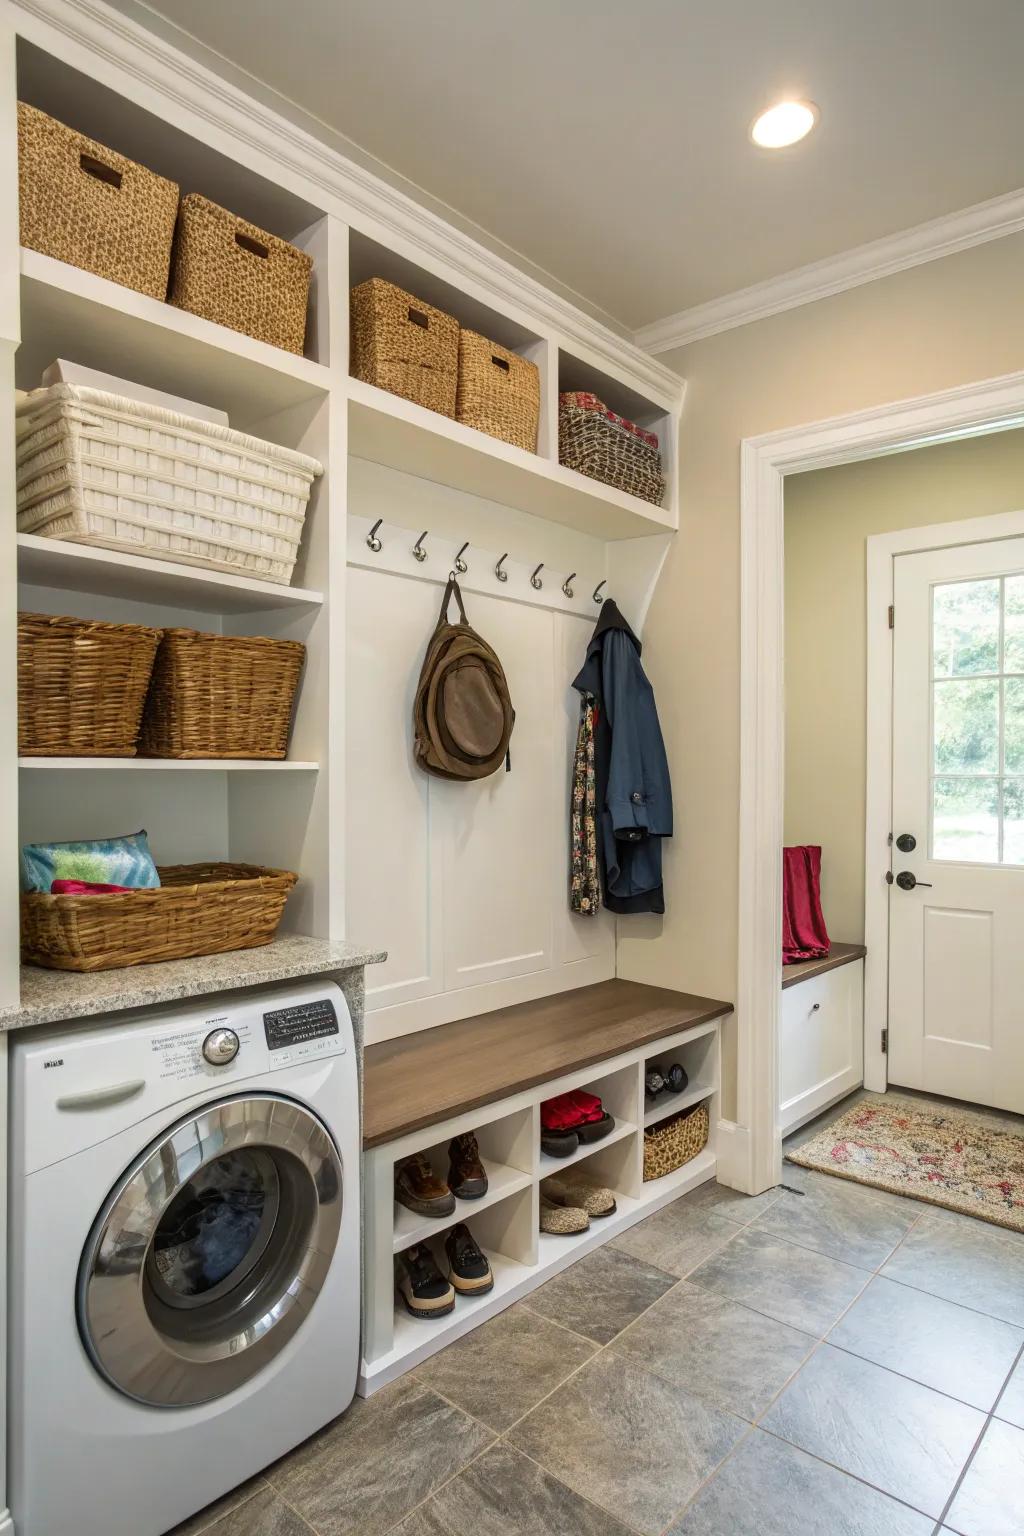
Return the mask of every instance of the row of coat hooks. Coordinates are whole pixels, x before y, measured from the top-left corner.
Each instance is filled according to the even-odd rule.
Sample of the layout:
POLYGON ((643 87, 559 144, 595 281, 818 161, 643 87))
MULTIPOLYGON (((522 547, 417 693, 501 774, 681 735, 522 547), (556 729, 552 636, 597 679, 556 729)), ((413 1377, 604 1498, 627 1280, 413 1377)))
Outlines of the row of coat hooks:
MULTIPOLYGON (((384 519, 380 517, 373 525, 366 537, 366 543, 372 552, 379 553, 383 547, 378 531, 384 519)), ((429 557, 423 542, 429 537, 429 529, 425 529, 413 545, 411 552, 415 560, 422 564, 429 557)), ((455 555, 454 571, 462 576, 468 573, 468 565, 464 557, 470 541, 465 541, 455 555)), ((508 574, 503 565, 508 556, 507 552, 501 555, 494 567, 495 578, 502 583, 508 582, 508 574)), ((538 591, 542 589, 543 583, 540 574, 545 565, 542 561, 533 571, 529 578, 531 586, 538 591)), ((572 599, 575 595, 571 584, 577 573, 572 571, 562 584, 562 591, 567 598, 572 599)), ((606 584, 606 580, 601 580, 592 594, 593 601, 599 605, 603 602, 602 589, 606 584)))

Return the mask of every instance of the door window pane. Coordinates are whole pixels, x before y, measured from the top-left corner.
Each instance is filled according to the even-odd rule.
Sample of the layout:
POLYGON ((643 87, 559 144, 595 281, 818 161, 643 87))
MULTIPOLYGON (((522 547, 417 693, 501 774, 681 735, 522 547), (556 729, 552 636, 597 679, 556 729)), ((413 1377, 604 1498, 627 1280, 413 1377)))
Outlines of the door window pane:
POLYGON ((1024 865, 1024 779, 1006 779, 1003 784, 1003 843, 1002 862, 1008 864, 1024 865))
MULTIPOLYGON (((952 583, 935 587, 933 597, 933 665, 935 678, 998 672, 999 661, 1000 581, 995 578, 977 581, 952 583)), ((1022 623, 1024 627, 1024 590, 1021 591, 1022 623)))
POLYGON ((932 858, 964 862, 997 863, 1024 866, 1024 572, 1008 576, 939 584, 932 589, 932 858))
POLYGON ((941 680, 934 683, 934 768, 937 773, 977 774, 999 772, 999 682, 995 679, 941 680))
POLYGON ((1024 573, 1004 578, 1004 644, 1003 671, 1010 673, 1024 673, 1024 573))
POLYGON ((994 778, 966 778, 936 778, 934 787, 933 857, 938 859, 995 864, 999 859, 999 780, 994 778))

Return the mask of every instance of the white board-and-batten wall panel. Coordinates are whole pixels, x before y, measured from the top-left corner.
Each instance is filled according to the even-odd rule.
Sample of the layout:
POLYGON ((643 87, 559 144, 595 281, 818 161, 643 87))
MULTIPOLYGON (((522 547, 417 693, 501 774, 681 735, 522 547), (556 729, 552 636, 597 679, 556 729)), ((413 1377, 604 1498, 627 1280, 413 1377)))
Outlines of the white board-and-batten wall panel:
POLYGON ((465 593, 469 620, 495 648, 505 669, 517 718, 511 744, 511 768, 482 781, 450 782, 426 775, 413 761, 412 706, 423 655, 441 604, 441 577, 352 566, 347 591, 348 824, 347 903, 349 932, 378 932, 389 959, 367 976, 367 1041, 374 1042, 615 975, 615 925, 609 913, 582 919, 568 910, 569 787, 579 699, 571 687, 593 627, 593 619, 483 592, 465 593))

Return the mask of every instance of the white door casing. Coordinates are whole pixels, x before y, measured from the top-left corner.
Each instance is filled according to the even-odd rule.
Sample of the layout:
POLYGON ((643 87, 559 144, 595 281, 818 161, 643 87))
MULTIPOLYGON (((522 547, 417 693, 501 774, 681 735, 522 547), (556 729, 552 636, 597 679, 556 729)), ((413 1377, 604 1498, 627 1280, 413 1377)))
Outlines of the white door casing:
POLYGON ((1024 537, 937 548, 894 558, 892 779, 893 883, 890 892, 889 1006, 889 1080, 893 1083, 1009 1110, 1024 1110, 1024 756, 1024 537), (914 838, 915 847, 900 850, 899 838, 914 838))

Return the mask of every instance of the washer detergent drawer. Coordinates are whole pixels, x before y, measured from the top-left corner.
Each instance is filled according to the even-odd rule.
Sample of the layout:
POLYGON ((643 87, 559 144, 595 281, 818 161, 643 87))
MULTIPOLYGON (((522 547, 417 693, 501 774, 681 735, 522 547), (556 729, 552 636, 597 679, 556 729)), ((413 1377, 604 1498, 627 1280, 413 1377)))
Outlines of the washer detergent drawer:
POLYGON ((173 1106, 201 1095, 240 1092, 252 1078, 298 1066, 311 1066, 354 1051, 351 1019, 344 994, 331 982, 309 982, 159 1009, 82 1030, 42 1036, 14 1043, 11 1072, 16 1146, 22 1147, 26 1173, 47 1166, 156 1114, 174 1111, 173 1106))

